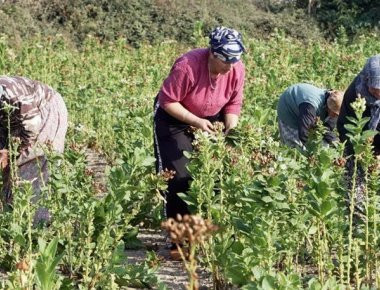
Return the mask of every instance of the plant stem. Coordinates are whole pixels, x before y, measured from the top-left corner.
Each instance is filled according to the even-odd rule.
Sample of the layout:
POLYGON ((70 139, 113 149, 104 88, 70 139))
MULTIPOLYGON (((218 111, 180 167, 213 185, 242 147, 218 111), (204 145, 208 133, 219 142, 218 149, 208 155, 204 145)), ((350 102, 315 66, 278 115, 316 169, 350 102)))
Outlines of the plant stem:
POLYGON ((366 169, 365 172, 364 181, 365 185, 364 189, 365 197, 365 211, 366 215, 365 224, 365 261, 366 275, 366 279, 367 283, 370 283, 371 278, 370 269, 370 258, 371 252, 370 254, 369 239, 369 205, 368 184, 368 172, 366 169))
POLYGON ((354 169, 352 179, 352 184, 350 201, 350 205, 349 226, 349 236, 348 247, 347 268, 347 282, 346 280, 347 285, 350 285, 350 280, 351 260, 352 242, 353 222, 353 218, 356 194, 356 188, 357 168, 357 157, 354 157, 354 169))

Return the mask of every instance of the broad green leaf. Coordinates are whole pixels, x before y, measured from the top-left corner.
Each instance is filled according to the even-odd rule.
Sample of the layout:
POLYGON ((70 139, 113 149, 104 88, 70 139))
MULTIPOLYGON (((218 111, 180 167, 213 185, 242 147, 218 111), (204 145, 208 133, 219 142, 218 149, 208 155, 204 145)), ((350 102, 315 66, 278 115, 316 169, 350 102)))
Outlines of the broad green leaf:
POLYGON ((147 167, 145 166, 150 166, 150 165, 154 164, 156 159, 154 157, 150 156, 146 157, 141 163, 141 165, 147 167))
POLYGON ((273 199, 269 196, 265 196, 261 198, 265 203, 269 203, 273 201, 273 199))
POLYGON ((313 226, 310 227, 308 231, 308 235, 314 235, 317 231, 317 227, 313 225, 313 226))
POLYGON ((262 289, 265 290, 273 290, 277 289, 276 282, 275 284, 275 279, 271 276, 266 276, 263 278, 262 285, 262 289))
POLYGON ((323 202, 321 206, 321 214, 326 217, 332 213, 333 211, 337 209, 336 206, 336 202, 334 200, 330 199, 323 202))
POLYGON ((286 196, 279 192, 275 192, 275 193, 271 195, 271 196, 277 200, 280 200, 281 201, 285 199, 286 197, 286 196))

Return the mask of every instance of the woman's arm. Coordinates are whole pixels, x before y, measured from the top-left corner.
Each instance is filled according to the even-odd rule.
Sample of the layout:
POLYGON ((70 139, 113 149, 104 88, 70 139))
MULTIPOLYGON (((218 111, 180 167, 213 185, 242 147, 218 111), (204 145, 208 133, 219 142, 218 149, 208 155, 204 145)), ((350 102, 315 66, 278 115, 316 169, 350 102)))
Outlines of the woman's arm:
POLYGON ((339 141, 339 140, 334 132, 333 132, 336 127, 336 119, 334 119, 329 117, 324 120, 323 124, 327 130, 325 134, 323 139, 326 143, 331 144, 335 142, 339 141))
POLYGON ((233 128, 237 126, 238 120, 238 115, 229 113, 228 113, 224 116, 225 134, 227 135, 229 131, 233 128))
POLYGON ((173 102, 175 103, 170 103, 165 106, 164 109, 167 113, 178 120, 190 125, 201 129, 210 133, 214 132, 213 131, 213 126, 210 121, 206 119, 200 118, 193 114, 179 103, 180 102, 173 102))

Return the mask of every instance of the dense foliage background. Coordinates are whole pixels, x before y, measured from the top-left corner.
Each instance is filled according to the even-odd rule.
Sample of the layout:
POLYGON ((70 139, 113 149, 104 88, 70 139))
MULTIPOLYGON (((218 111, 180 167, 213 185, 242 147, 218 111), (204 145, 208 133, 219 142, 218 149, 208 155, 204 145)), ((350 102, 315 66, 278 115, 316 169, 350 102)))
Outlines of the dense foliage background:
POLYGON ((56 0, 4 0, 0 5, 0 25, 2 32, 17 40, 37 34, 50 35, 62 34, 74 43, 81 44, 87 35, 90 34, 104 40, 114 40, 121 37, 125 37, 128 44, 135 46, 142 42, 160 42, 166 39, 175 39, 183 42, 194 43, 194 34, 205 33, 209 31, 211 27, 221 24, 234 27, 244 32, 247 37, 269 37, 276 29, 284 31, 287 35, 305 40, 316 39, 323 37, 334 38, 339 34, 346 33, 351 37, 372 30, 378 30, 379 22, 379 5, 377 0, 370 0, 363 1, 355 0, 314 0, 310 1, 302 0, 253 0, 249 1, 231 0, 127 0, 68 0, 64 1, 56 0))

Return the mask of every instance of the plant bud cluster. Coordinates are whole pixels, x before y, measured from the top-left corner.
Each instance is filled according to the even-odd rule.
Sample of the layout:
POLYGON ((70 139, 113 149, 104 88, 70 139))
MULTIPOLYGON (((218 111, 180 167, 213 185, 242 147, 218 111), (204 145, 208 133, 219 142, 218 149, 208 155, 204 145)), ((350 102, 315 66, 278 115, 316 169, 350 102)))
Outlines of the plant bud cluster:
POLYGON ((198 128, 193 126, 189 126, 187 130, 187 133, 193 134, 197 132, 197 130, 201 130, 199 129, 198 128))
POLYGON ((359 96, 352 104, 351 102, 351 107, 361 116, 364 112, 366 108, 366 101, 364 97, 359 96))
POLYGON ((93 170, 89 168, 85 168, 85 170, 84 174, 87 176, 94 177, 95 175, 94 171, 93 170))
POLYGON ((160 172, 161 177, 162 176, 165 181, 169 181, 169 180, 173 179, 176 173, 176 171, 172 170, 165 169, 160 172))
POLYGON ((256 162, 260 164, 261 166, 265 166, 269 165, 272 161, 275 161, 275 156, 271 153, 268 151, 262 151, 258 149, 254 149, 251 155, 251 160, 256 162))
POLYGON ((341 157, 338 158, 334 160, 334 165, 340 167, 344 167, 346 164, 347 160, 345 158, 341 157))
MULTIPOLYGON (((223 132, 225 128, 224 123, 222 122, 217 121, 212 123, 213 127, 213 135, 216 135, 223 132)), ((198 127, 190 126, 189 127, 187 130, 188 133, 196 134, 204 132, 201 130, 203 129, 196 128, 198 127)))
POLYGON ((215 132, 222 133, 224 131, 225 127, 223 122, 214 122, 213 124, 214 130, 215 132))
POLYGON ((303 190, 305 186, 306 185, 304 181, 300 180, 297 180, 296 182, 296 186, 298 190, 303 190))
POLYGON ((194 215, 185 215, 182 217, 181 215, 177 215, 177 219, 170 218, 166 221, 161 224, 162 228, 166 230, 169 234, 173 243, 178 243, 178 244, 186 242, 193 243, 199 243, 203 241, 207 237, 217 230, 219 230, 217 226, 212 224, 211 220, 204 220, 202 217, 194 215))

